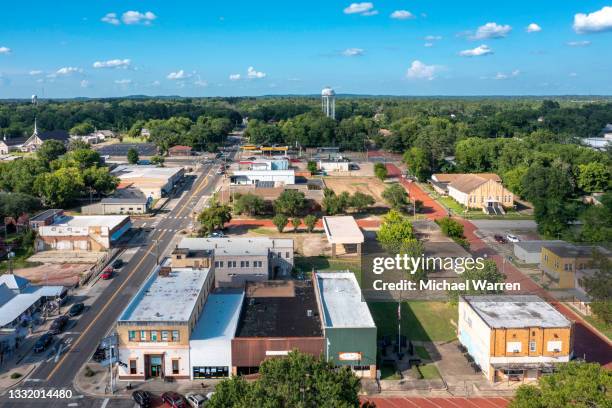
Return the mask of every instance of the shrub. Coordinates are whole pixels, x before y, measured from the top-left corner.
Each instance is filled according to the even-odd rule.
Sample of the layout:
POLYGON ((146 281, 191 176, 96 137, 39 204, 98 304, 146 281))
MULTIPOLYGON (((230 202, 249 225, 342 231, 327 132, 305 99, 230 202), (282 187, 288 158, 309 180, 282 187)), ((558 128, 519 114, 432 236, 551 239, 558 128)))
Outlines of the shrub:
POLYGON ((17 379, 23 376, 22 375, 22 374, 18 372, 13 372, 10 376, 11 379, 17 379))

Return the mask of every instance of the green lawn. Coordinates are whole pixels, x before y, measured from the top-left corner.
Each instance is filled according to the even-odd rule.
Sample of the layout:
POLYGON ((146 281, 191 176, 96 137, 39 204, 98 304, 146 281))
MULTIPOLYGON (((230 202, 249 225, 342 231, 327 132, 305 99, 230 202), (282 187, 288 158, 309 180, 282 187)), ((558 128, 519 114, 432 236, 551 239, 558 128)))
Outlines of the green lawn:
POLYGON ((425 347, 421 346, 415 346, 415 350, 416 354, 417 355, 423 360, 429 360, 430 358, 430 356, 425 347))
POLYGON ((315 256, 307 257, 299 256, 294 259, 294 269, 300 273, 310 273, 313 269, 316 271, 346 271, 348 270, 354 273, 359 284, 361 284, 361 262, 360 258, 352 259, 336 259, 324 256, 315 256))
POLYGON ((145 143, 147 142, 146 138, 138 137, 134 137, 124 136, 122 139, 122 143, 145 143))
MULTIPOLYGON (((456 336, 454 326, 450 323, 451 319, 457 322, 457 307, 444 302, 422 301, 411 301, 409 302, 403 302, 401 312, 402 314, 401 331, 409 340, 424 341, 446 341, 453 340, 456 336)), ((373 302, 368 304, 378 330, 378 336, 397 334, 397 304, 390 302, 373 302)))
POLYGON ((437 368, 434 363, 427 363, 429 364, 422 365, 418 367, 418 368, 422 375, 424 379, 438 379, 441 377, 437 368))
POLYGON ((584 319, 590 324, 596 328, 610 340, 612 340, 612 325, 608 324, 592 315, 590 316, 584 316, 584 319))
POLYGON ((386 365, 381 365, 380 369, 381 371, 381 379, 384 380, 399 380, 401 379, 400 375, 396 372, 395 367, 392 365, 388 365, 384 364, 386 365))
MULTIPOLYGON (((27 250, 24 250, 21 248, 14 250, 15 256, 12 260, 12 266, 11 264, 13 270, 39 266, 41 264, 37 262, 28 262, 26 259, 33 255, 33 251, 31 248, 27 250)), ((7 272, 9 269, 9 264, 8 260, 0 261, 0 272, 7 272)))

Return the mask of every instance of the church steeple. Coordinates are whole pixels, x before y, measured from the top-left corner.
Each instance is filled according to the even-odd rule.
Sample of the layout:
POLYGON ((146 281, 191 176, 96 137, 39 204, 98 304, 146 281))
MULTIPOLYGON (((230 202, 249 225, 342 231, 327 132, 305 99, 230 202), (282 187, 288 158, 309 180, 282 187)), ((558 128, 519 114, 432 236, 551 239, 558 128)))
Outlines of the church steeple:
POLYGON ((37 125, 37 120, 35 116, 34 130, 33 133, 32 137, 33 136, 38 136, 37 125))

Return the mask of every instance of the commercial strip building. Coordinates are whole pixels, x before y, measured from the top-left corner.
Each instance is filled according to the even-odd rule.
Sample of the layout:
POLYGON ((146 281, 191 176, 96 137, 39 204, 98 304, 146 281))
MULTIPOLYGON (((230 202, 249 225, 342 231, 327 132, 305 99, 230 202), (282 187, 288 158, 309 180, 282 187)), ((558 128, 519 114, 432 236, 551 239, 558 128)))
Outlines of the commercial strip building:
POLYGON ((210 268, 181 268, 172 266, 169 258, 155 268, 118 319, 117 326, 119 358, 126 366, 119 366, 119 380, 145 380, 149 378, 165 378, 186 379, 191 378, 190 353, 190 339, 203 309, 207 298, 214 285, 214 275, 210 268))
POLYGON ((541 260, 541 253, 542 247, 546 245, 551 246, 564 244, 566 242, 559 240, 532 240, 528 241, 521 241, 513 244, 513 251, 515 256, 522 262, 529 264, 539 264, 541 260))
POLYGON ((135 197, 119 198, 105 198, 97 203, 81 207, 81 213, 84 215, 115 215, 120 214, 137 215, 146 214, 149 210, 152 203, 152 197, 145 198, 143 194, 135 197))
POLYGON ((291 168, 286 170, 234 170, 230 176, 230 183, 234 185, 243 185, 256 184, 260 182, 272 182, 274 186, 293 184, 295 184, 295 171, 291 168))
POLYGON ((540 268, 552 281, 555 287, 561 289, 566 289, 581 288, 580 281, 582 277, 590 275, 595 271, 591 265, 595 251, 612 260, 612 253, 603 247, 598 246, 578 245, 563 242, 558 244, 544 244, 541 249, 540 268))
POLYGON ((332 258, 341 255, 351 255, 360 256, 362 252, 362 245, 365 239, 363 234, 356 222, 353 216, 325 216, 323 219, 323 224, 327 239, 331 246, 332 258))
POLYGON ((490 382, 509 380, 537 379, 542 375, 553 371, 556 364, 570 361, 573 354, 573 324, 549 304, 536 295, 482 295, 480 296, 460 296, 459 302, 458 331, 459 340, 490 382))
POLYGON ((319 160, 317 163, 317 169, 321 171, 330 172, 349 172, 351 164, 349 161, 341 160, 319 160))
POLYGON ((256 282, 284 278, 290 275, 294 262, 294 243, 292 239, 274 239, 265 237, 255 238, 183 238, 173 251, 172 256, 174 264, 186 267, 201 264, 206 258, 214 262, 215 283, 217 287, 233 287, 242 288, 247 281, 256 282))
POLYGON ((185 172, 182 167, 160 167, 149 165, 119 165, 112 170, 111 174, 119 178, 121 181, 119 189, 131 189, 141 193, 146 198, 158 199, 167 195, 183 177, 185 172))
POLYGON ((38 226, 35 247, 35 251, 52 250, 73 250, 96 251, 104 251, 110 249, 131 227, 131 221, 129 216, 62 216, 55 216, 51 224, 38 226))

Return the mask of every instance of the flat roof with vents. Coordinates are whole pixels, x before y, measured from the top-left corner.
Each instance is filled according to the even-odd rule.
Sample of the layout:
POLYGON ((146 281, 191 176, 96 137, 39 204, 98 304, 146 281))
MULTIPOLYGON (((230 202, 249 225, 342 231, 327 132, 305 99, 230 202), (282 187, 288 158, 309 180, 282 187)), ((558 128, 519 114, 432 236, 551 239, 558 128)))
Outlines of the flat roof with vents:
POLYGON ((273 239, 265 237, 258 238, 249 237, 233 238, 183 238, 178 245, 178 248, 183 248, 191 250, 213 250, 216 256, 237 255, 268 255, 269 251, 280 250, 284 251, 289 250, 293 251, 293 239, 273 239))
MULTIPOLYGON (((197 304, 198 297, 205 286, 210 269, 174 268, 165 276, 161 276, 157 266, 141 287, 118 319, 118 324, 149 322, 170 322, 174 324, 188 322, 197 304)), ((170 259, 166 259, 161 266, 170 267, 170 259)))
POLYGON ((356 222, 353 216, 324 216, 323 221, 324 228, 328 241, 333 244, 355 244, 364 242, 364 236, 356 222))
POLYGON ((482 295, 480 296, 462 296, 462 298, 483 320, 490 328, 514 328, 537 327, 549 328, 568 327, 572 323, 551 305, 538 296, 534 295, 482 295))

